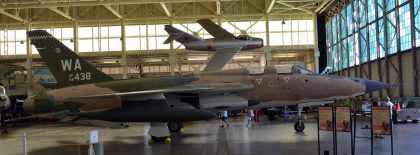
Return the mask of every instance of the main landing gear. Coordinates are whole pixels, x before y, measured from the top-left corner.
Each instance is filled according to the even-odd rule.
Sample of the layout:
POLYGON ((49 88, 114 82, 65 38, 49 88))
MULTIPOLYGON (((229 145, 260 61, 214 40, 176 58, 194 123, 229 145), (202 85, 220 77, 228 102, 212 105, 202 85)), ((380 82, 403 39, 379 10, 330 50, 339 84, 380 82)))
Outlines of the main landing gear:
POLYGON ((302 115, 303 106, 302 104, 298 104, 298 119, 296 123, 294 124, 294 128, 296 132, 303 132, 305 128, 305 126, 303 122, 302 115))
POLYGON ((171 143, 171 140, 169 130, 166 122, 150 122, 150 128, 148 132, 148 133, 151 137, 151 139, 147 142, 150 144, 151 144, 155 142, 160 142, 171 143))
POLYGON ((183 122, 168 122, 167 127, 168 125, 168 129, 172 132, 182 133, 181 134, 183 133, 183 129, 182 128, 184 127, 183 122))

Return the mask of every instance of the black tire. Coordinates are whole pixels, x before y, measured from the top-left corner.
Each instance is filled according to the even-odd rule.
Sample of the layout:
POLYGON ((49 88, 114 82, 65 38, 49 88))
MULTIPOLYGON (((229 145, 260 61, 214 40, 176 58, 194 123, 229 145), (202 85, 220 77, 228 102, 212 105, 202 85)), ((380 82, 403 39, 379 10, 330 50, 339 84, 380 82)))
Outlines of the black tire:
POLYGON ((412 123, 418 123, 418 120, 412 120, 412 123))
POLYGON ((406 120, 403 120, 402 123, 405 124, 409 121, 406 120))
POLYGON ((166 138, 169 138, 167 137, 159 137, 151 136, 152 140, 155 142, 164 142, 166 138))
POLYGON ((168 122, 168 129, 172 132, 178 132, 183 128, 183 124, 180 122, 168 122))
POLYGON ((301 121, 299 121, 294 124, 294 128, 296 132, 303 132, 305 128, 305 126, 303 122, 301 121))

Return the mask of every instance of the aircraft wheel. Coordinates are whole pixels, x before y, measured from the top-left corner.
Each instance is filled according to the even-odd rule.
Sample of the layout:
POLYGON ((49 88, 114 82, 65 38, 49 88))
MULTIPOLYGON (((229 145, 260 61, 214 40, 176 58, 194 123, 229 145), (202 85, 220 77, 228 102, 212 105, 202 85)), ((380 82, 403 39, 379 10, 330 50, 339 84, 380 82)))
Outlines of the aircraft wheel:
POLYGON ((418 120, 413 120, 412 123, 418 123, 418 120))
POLYGON ((303 122, 303 121, 300 120, 294 124, 294 128, 296 132, 303 132, 305 128, 305 126, 303 122))
POLYGON ((168 122, 168 129, 172 132, 180 132, 183 127, 183 124, 180 122, 168 122))
POLYGON ((151 136, 151 140, 150 138, 149 143, 159 142, 163 142, 170 143, 171 141, 170 137, 159 137, 151 136))

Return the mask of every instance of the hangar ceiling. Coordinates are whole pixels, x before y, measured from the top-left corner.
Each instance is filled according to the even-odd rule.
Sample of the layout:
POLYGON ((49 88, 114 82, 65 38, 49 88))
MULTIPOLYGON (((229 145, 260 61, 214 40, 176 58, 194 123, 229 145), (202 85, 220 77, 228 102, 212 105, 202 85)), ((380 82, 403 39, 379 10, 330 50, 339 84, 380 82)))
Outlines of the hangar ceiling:
MULTIPOLYGON (((120 25, 123 19, 126 25, 134 24, 175 24, 194 23, 197 19, 204 18, 209 18, 219 22, 227 22, 273 20, 312 20, 315 12, 321 12, 330 5, 333 1, 323 0, 0 0, 0 29, 20 28, 25 29, 29 23, 32 28, 65 27, 73 27, 75 22, 78 26, 109 25, 120 25)), ((127 53, 130 58, 129 64, 134 66, 141 62, 151 65, 168 65, 169 61, 168 55, 168 50, 157 50, 152 53, 145 53, 141 51, 131 51, 127 53), (156 59, 145 63, 146 58, 152 58, 156 59)), ((86 52, 79 55, 87 57, 99 66, 120 66, 119 59, 121 58, 121 54, 117 52, 86 52), (112 59, 116 63, 104 63, 112 59)), ((274 52, 303 53, 313 52, 314 45, 288 45, 286 46, 270 46, 269 49, 274 52)), ((0 55, 4 65, 23 68, 28 56, 26 55, 0 55)), ((180 49, 176 49, 177 57, 177 63, 184 64, 205 64, 206 60, 195 60, 187 61, 192 54, 186 50, 180 49)), ((264 53, 264 49, 238 55, 241 56, 245 55, 247 58, 233 61, 232 63, 239 62, 254 62, 259 63, 264 53)), ((279 54, 272 53, 277 56, 272 60, 281 61, 291 59, 287 56, 278 56, 279 54)), ((40 61, 38 55, 33 55, 34 66, 40 61)), ((295 54, 296 56, 304 55, 306 57, 296 58, 310 61, 305 54, 295 54)), ((209 52, 200 55, 209 56, 209 52)))

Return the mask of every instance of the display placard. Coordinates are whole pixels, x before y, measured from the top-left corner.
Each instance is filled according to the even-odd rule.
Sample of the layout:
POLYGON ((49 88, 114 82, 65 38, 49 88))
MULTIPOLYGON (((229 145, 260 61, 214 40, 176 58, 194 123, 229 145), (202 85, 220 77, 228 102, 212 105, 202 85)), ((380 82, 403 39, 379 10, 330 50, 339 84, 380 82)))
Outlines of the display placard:
POLYGON ((390 107, 388 106, 381 106, 377 107, 376 106, 372 107, 372 122, 373 132, 374 134, 391 135, 391 130, 390 111, 390 107))
POLYGON ((89 141, 91 144, 95 143, 99 143, 99 135, 98 130, 93 130, 89 132, 89 141))
POLYGON ((319 129, 321 130, 332 131, 333 129, 333 122, 332 111, 332 107, 318 107, 319 117, 319 123, 318 121, 319 129))
POLYGON ((351 132, 351 124, 350 111, 350 107, 336 107, 336 131, 341 132, 351 132))

